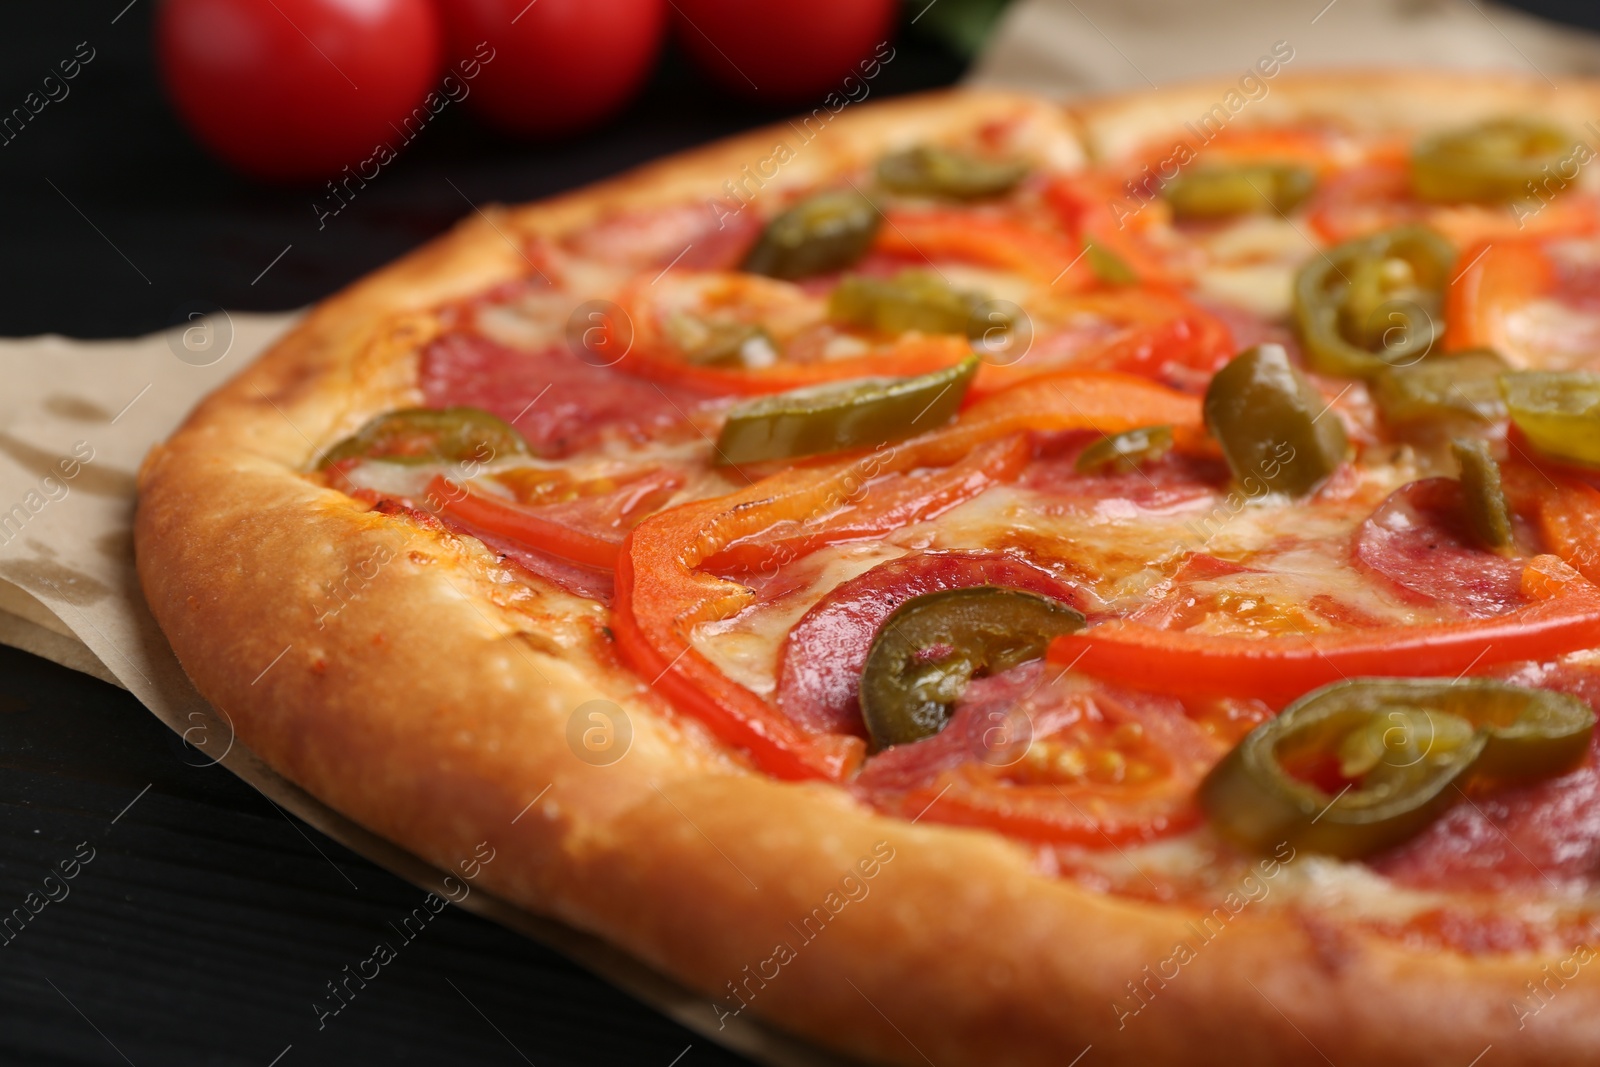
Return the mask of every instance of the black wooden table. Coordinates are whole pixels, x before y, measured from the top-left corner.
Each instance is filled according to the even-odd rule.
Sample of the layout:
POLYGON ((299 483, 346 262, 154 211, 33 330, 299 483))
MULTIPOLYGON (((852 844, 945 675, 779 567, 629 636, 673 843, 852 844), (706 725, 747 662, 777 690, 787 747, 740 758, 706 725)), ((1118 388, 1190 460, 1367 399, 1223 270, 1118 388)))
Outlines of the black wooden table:
MULTIPOLYGON (((425 895, 274 808, 265 798, 189 749, 125 692, 12 649, 0 647, 0 919, 22 908, 0 931, 0 1064, 272 1065, 403 1063, 716 1065, 746 1062, 698 1037, 542 947, 457 909, 447 908, 339 1013, 320 1026, 314 1002, 331 1003, 326 984, 366 959, 425 895)), ((306 305, 435 235, 484 201, 523 202, 587 183, 654 157, 781 117, 715 94, 671 55, 639 103, 604 130, 560 144, 531 147, 497 139, 449 108, 349 208, 318 231, 313 191, 263 188, 220 169, 187 139, 162 100, 150 59, 151 0, 8 4, 0 14, 0 113, 19 103, 48 71, 85 41, 94 53, 65 98, 46 107, 0 151, 0 337, 52 331, 80 337, 128 336, 168 327, 193 305, 268 312, 306 305)), ((880 96, 951 83, 962 73, 962 60, 912 31, 871 88, 880 96)))

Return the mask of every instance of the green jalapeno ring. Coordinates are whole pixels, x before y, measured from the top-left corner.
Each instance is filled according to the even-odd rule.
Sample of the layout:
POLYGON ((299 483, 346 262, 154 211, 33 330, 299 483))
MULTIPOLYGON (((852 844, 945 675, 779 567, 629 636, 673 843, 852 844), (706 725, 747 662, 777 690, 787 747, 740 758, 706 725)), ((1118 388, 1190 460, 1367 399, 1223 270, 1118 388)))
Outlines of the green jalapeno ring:
POLYGON ((1493 423, 1507 416, 1507 410, 1501 394, 1500 377, 1511 368, 1491 349, 1477 349, 1435 355, 1409 366, 1383 368, 1372 380, 1373 396, 1384 419, 1390 426, 1409 429, 1462 423, 1493 423))
POLYGON ((996 673, 1043 656, 1051 639, 1083 628, 1085 616, 1057 600, 1030 592, 993 585, 942 590, 915 597, 898 606, 882 624, 869 652, 859 684, 859 702, 874 751, 931 737, 945 728, 954 703, 973 676, 996 673))
POLYGON ((1586 703, 1567 694, 1482 679, 1367 679, 1346 680, 1309 693, 1251 732, 1206 777, 1199 790, 1199 802, 1221 834, 1251 849, 1269 850, 1280 844, 1352 859, 1398 844, 1421 830, 1455 801, 1454 788, 1478 781, 1510 784, 1554 776, 1581 762, 1589 748, 1596 716, 1586 703), (1386 757, 1372 763, 1357 781, 1335 795, 1291 775, 1284 764, 1312 756, 1347 755, 1346 741, 1358 731, 1380 731, 1386 757), (1427 723, 1428 736, 1417 736, 1420 723, 1427 723))
POLYGON ((975 200, 999 196, 1011 191, 1031 169, 1026 162, 993 160, 937 146, 921 145, 882 157, 876 168, 877 181, 896 194, 958 200, 975 200))
POLYGON ((1486 443, 1478 439, 1458 439, 1452 442, 1452 452, 1460 467, 1460 479, 1466 520, 1474 539, 1480 546, 1496 552, 1507 553, 1513 548, 1513 526, 1509 507, 1503 488, 1500 467, 1489 451, 1486 443))
POLYGON ((862 193, 853 188, 822 191, 800 201, 770 221, 741 267, 747 272, 791 280, 853 266, 866 252, 883 221, 878 207, 862 193))
POLYGON ((1268 491, 1301 496, 1313 491, 1337 468, 1349 448, 1342 422, 1314 386, 1290 363, 1282 345, 1262 344, 1240 353, 1214 376, 1207 389, 1202 408, 1205 423, 1218 442, 1235 480, 1253 496, 1268 491))
POLYGON ((992 329, 999 323, 979 321, 979 312, 989 301, 985 293, 954 288, 935 272, 909 268, 888 279, 853 274, 843 278, 829 296, 829 318, 836 322, 889 334, 897 334, 914 330, 931 334, 972 334, 973 329, 992 329))
POLYGON ((1168 424, 1132 429, 1105 437, 1084 449, 1075 462, 1076 472, 1088 474, 1099 473, 1108 469, 1120 473, 1129 473, 1158 460, 1171 451, 1175 444, 1173 427, 1168 424))
POLYGON ((1446 240, 1423 226, 1406 226, 1342 243, 1310 261, 1295 275, 1293 316, 1310 367, 1320 373, 1369 379, 1389 367, 1413 364, 1429 354, 1444 330, 1439 311, 1455 252, 1446 240))
POLYGON ((1600 467, 1600 374, 1582 372, 1518 371, 1501 375, 1500 386, 1511 420, 1537 450, 1561 460, 1600 467))
POLYGON ((1174 218, 1180 221, 1217 219, 1247 214, 1275 213, 1287 214, 1307 198, 1316 186, 1316 174, 1308 168, 1297 164, 1260 163, 1234 166, 1209 166, 1182 173, 1163 188, 1162 195, 1171 207, 1174 218))
POLYGON ((1412 189, 1424 200, 1448 203, 1496 203, 1534 195, 1529 185, 1545 177, 1545 167, 1556 167, 1580 142, 1567 131, 1552 124, 1529 119, 1501 118, 1428 136, 1416 142, 1411 156, 1412 189))
POLYGON ((858 379, 761 397, 730 410, 716 444, 718 465, 800 457, 884 444, 935 428, 953 417, 978 370, 979 360, 974 354, 943 370, 903 379, 858 379))
POLYGON ((530 451, 524 438, 512 426, 484 409, 467 406, 458 406, 441 409, 409 408, 384 413, 368 421, 354 434, 336 443, 323 454, 318 464, 319 470, 349 459, 365 458, 400 464, 419 464, 435 462, 489 461, 503 455, 528 455, 530 451))

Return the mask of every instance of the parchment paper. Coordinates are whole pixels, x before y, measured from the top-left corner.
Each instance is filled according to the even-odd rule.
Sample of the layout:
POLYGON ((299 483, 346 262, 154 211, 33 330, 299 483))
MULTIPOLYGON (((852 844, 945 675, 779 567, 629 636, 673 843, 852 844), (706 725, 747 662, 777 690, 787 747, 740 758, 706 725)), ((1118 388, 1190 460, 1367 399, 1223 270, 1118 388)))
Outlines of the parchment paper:
POLYGON ((1058 96, 1164 86, 1183 79, 1243 72, 1281 40, 1295 52, 1285 69, 1295 73, 1326 66, 1380 66, 1512 69, 1559 84, 1563 77, 1600 72, 1600 36, 1550 22, 1484 0, 1088 0, 1024 0, 1008 9, 995 36, 967 79, 972 83, 1013 87, 1058 96))
MULTIPOLYGON (((130 535, 135 473, 149 446, 169 433, 196 402, 257 355, 298 316, 215 313, 181 323, 166 333, 134 340, 79 342, 53 337, 0 341, 0 641, 123 686, 202 753, 353 851, 430 891, 445 893, 441 871, 366 831, 283 779, 233 739, 231 725, 193 690, 148 612, 135 581, 130 535)), ((1447 65, 1520 69, 1551 81, 1600 70, 1600 39, 1475 0, 1343 0, 1283 3, 1236 0, 1201 5, 1163 0, 1022 0, 1010 8, 970 80, 1019 87, 1058 96, 1160 85, 1178 79, 1243 70, 1282 39, 1295 49, 1292 71, 1333 64, 1447 65)), ((479 893, 463 901, 467 908, 548 944, 699 1033, 764 1063, 811 1067, 842 1062, 742 1016, 720 1029, 708 1002, 596 939, 479 893)))
MULTIPOLYGON (((285 331, 298 314, 260 316, 220 313, 162 334, 130 341, 78 342, 55 337, 0 342, 0 512, 0 640, 125 687, 165 723, 196 746, 200 759, 213 760, 319 830, 393 873, 449 900, 443 872, 352 822, 283 778, 234 738, 231 722, 195 692, 149 613, 135 579, 131 532, 136 468, 151 445, 168 434, 192 406, 285 331)), ((549 945, 681 1023, 747 1056, 784 1067, 816 1067, 840 1063, 748 1018, 730 1017, 722 1029, 706 997, 693 994, 597 939, 504 903, 479 890, 462 900, 462 906, 549 945)))

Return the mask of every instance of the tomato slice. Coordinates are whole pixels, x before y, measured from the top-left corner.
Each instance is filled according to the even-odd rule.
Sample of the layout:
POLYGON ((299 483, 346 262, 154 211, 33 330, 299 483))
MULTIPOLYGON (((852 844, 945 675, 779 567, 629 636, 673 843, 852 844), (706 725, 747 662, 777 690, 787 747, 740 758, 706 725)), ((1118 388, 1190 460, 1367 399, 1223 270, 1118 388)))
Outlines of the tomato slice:
POLYGON ((1313 230, 1328 243, 1341 243, 1350 239, 1419 220, 1425 212, 1424 207, 1411 199, 1409 167, 1403 156, 1365 163, 1326 177, 1320 181, 1309 202, 1308 220, 1313 230))
POLYGON ((663 470, 648 473, 613 491, 563 503, 533 507, 477 492, 437 474, 427 485, 427 500, 438 503, 438 510, 447 517, 566 560, 602 570, 615 567, 623 538, 632 520, 663 501, 684 482, 681 474, 663 470))
POLYGON ((1504 355, 1512 354, 1505 327, 1507 315, 1527 303, 1551 292, 1556 284, 1556 268, 1538 241, 1497 239, 1463 250, 1459 262, 1465 265, 1447 291, 1445 349, 1451 351, 1488 347, 1504 355))
POLYGON ((1084 677, 1045 680, 1054 671, 1037 662, 970 683, 945 730, 920 742, 892 747, 871 758, 853 788, 879 808, 907 818, 988 828, 1022 840, 1100 847, 1151 839, 1185 829, 1199 821, 1194 792, 1203 774, 1220 758, 1225 744, 1207 736, 1178 700, 1124 689, 1084 677))
POLYGON ((1574 235, 1592 232, 1600 222, 1600 213, 1593 198, 1583 194, 1562 195, 1542 204, 1507 206, 1426 204, 1416 200, 1412 192, 1409 162, 1403 155, 1372 160, 1324 178, 1310 200, 1309 220, 1313 230, 1323 239, 1333 244, 1409 223, 1430 225, 1459 248, 1470 249, 1460 262, 1465 265, 1484 243, 1520 243, 1534 236, 1574 235))
POLYGON ((1556 556, 1545 555, 1532 558, 1523 572, 1522 591, 1533 602, 1493 618, 1415 627, 1383 627, 1324 634, 1245 637, 1166 630, 1125 620, 1112 621, 1053 641, 1047 658, 1111 681, 1169 695, 1256 697, 1277 706, 1322 685, 1358 676, 1449 677, 1518 660, 1543 660, 1600 644, 1600 590, 1556 556))
MULTIPOLYGON (((702 720, 725 741, 746 749, 762 769, 781 778, 842 777, 859 763, 864 748, 860 738, 810 734, 784 716, 772 703, 728 678, 692 646, 691 633, 696 624, 727 618, 753 603, 756 594, 742 583, 713 574, 706 565, 735 544, 758 542, 767 531, 786 523, 809 527, 809 539, 798 546, 808 552, 824 544, 863 536, 857 507, 873 498, 874 481, 915 471, 926 492, 905 494, 892 508, 895 523, 910 524, 979 494, 1001 477, 1014 477, 1021 468, 1002 439, 1033 430, 1097 430, 1111 432, 1159 423, 1197 426, 1200 408, 1195 399, 1133 377, 1080 373, 1041 377, 977 403, 954 425, 875 453, 826 464, 788 469, 725 497, 686 503, 644 519, 627 537, 617 567, 613 627, 623 660, 680 708, 702 720), (938 469, 951 468, 991 442, 1000 467, 964 469, 960 477, 938 477, 938 469)), ((776 560, 775 549, 763 547, 761 558, 776 560)))
MULTIPOLYGON (((1140 285, 1079 294, 1072 301, 1072 308, 1120 324, 1120 330, 1108 338, 1066 358, 1073 370, 1116 371, 1179 386, 1204 386, 1238 351, 1233 332, 1220 318, 1166 285, 1140 285)), ((977 396, 990 393, 1041 373, 1042 368, 1025 357, 1013 364, 981 366, 973 386, 977 396)))
POLYGON ((1600 491, 1589 485, 1563 478, 1553 490, 1547 490, 1538 497, 1537 514, 1541 533, 1550 549, 1592 582, 1600 583, 1600 506, 1600 491))
POLYGON ((1121 789, 1026 787, 998 783, 990 770, 979 762, 961 766, 942 780, 940 788, 924 787, 906 793, 893 810, 908 818, 925 811, 928 821, 988 828, 1022 840, 1087 846, 1120 845, 1150 840, 1185 830, 1199 823, 1201 814, 1193 799, 1200 776, 1163 775, 1145 787, 1121 789))

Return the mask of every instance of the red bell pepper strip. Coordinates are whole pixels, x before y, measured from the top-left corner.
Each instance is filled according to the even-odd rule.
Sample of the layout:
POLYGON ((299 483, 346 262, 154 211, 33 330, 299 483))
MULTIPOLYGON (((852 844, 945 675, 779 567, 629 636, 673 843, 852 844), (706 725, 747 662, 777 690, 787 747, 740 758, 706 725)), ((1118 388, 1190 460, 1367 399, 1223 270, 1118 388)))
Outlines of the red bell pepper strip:
MULTIPOLYGON (((1121 260, 1144 283, 1168 283, 1175 280, 1156 252, 1140 237, 1141 231, 1166 218, 1165 210, 1138 213, 1132 219, 1118 214, 1115 206, 1128 200, 1128 191, 1110 176, 1084 174, 1055 179, 1046 188, 1044 197, 1071 238, 1071 248, 1080 249, 1089 240, 1121 260)), ((1081 262, 1057 283, 1058 287, 1085 288, 1095 284, 1093 273, 1081 262)))
POLYGON ((1547 489, 1538 496, 1537 513, 1541 534, 1551 550, 1592 582, 1600 584, 1600 491, 1589 485, 1569 479, 1562 479, 1554 490, 1547 489))
POLYGON ((598 569, 614 568, 626 529, 634 517, 663 498, 682 483, 682 477, 672 472, 654 471, 599 497, 542 507, 531 507, 474 491, 437 475, 427 484, 427 500, 437 502, 440 513, 556 557, 598 569))
POLYGON ((1033 458, 1031 444, 1023 434, 1015 434, 982 444, 954 464, 923 475, 887 479, 848 505, 849 517, 819 526, 813 518, 781 520, 754 537, 742 538, 703 561, 708 569, 723 574, 772 570, 826 545, 875 539, 915 521, 926 521, 965 501, 987 485, 1013 481, 1033 458))
POLYGON ((1537 241, 1496 239, 1462 251, 1458 262, 1463 265, 1447 291, 1445 314, 1446 330, 1443 342, 1446 352, 1489 347, 1505 356, 1511 354, 1505 327, 1507 314, 1552 291, 1556 283, 1555 266, 1537 241))
POLYGON ((1066 237, 1014 221, 962 211, 890 209, 875 240, 875 250, 892 255, 918 257, 934 262, 949 260, 967 261, 1012 272, 1048 284, 1060 278, 1063 292, 1093 284, 1094 275, 1085 264, 1078 264, 1078 269, 1068 270, 1079 258, 1083 247, 1066 237))
MULTIPOLYGON (((686 634, 695 621, 696 608, 706 618, 714 617, 713 607, 727 607, 728 591, 715 589, 720 580, 700 575, 655 536, 677 528, 666 523, 641 536, 639 527, 630 535, 617 567, 612 630, 623 660, 680 710, 696 717, 723 740, 746 750, 761 769, 781 779, 841 779, 858 766, 865 752, 860 738, 831 735, 808 736, 756 694, 731 680, 688 643, 686 634), (679 604, 691 607, 689 613, 675 614, 671 609, 679 604), (674 603, 651 600, 672 596, 674 603)), ((681 521, 700 517, 701 509, 692 504, 666 513, 681 521)))
POLYGON ((1388 627, 1306 635, 1251 637, 1171 631, 1118 619, 1053 641, 1047 659, 1117 683, 1170 695, 1254 697, 1278 706, 1323 685, 1358 676, 1449 677, 1513 661, 1547 659, 1572 651, 1600 646, 1600 590, 1555 556, 1535 556, 1523 573, 1523 592, 1534 599, 1528 606, 1491 618, 1415 627, 1388 627))
POLYGON ((697 624, 727 618, 753 603, 757 595, 744 585, 709 572, 705 565, 736 544, 755 542, 778 525, 796 523, 809 529, 810 538, 798 546, 807 552, 830 542, 862 537, 858 506, 875 498, 872 486, 912 470, 928 491, 918 496, 907 494, 892 509, 895 523, 911 524, 981 493, 999 477, 1013 477, 1020 469, 1000 439, 1030 431, 1089 429, 1113 432, 1155 423, 1197 425, 1200 407, 1195 399, 1128 376, 1084 373, 1044 376, 977 403, 954 425, 870 454, 822 465, 792 468, 725 497, 690 502, 646 518, 627 537, 617 567, 613 630, 623 660, 677 706, 703 720, 722 740, 747 750, 763 770, 782 778, 842 778, 861 761, 861 739, 807 734, 762 697, 732 681, 692 646, 691 634, 697 624), (998 468, 973 468, 953 477, 927 473, 929 469, 951 468, 985 445, 1002 462, 998 468))

